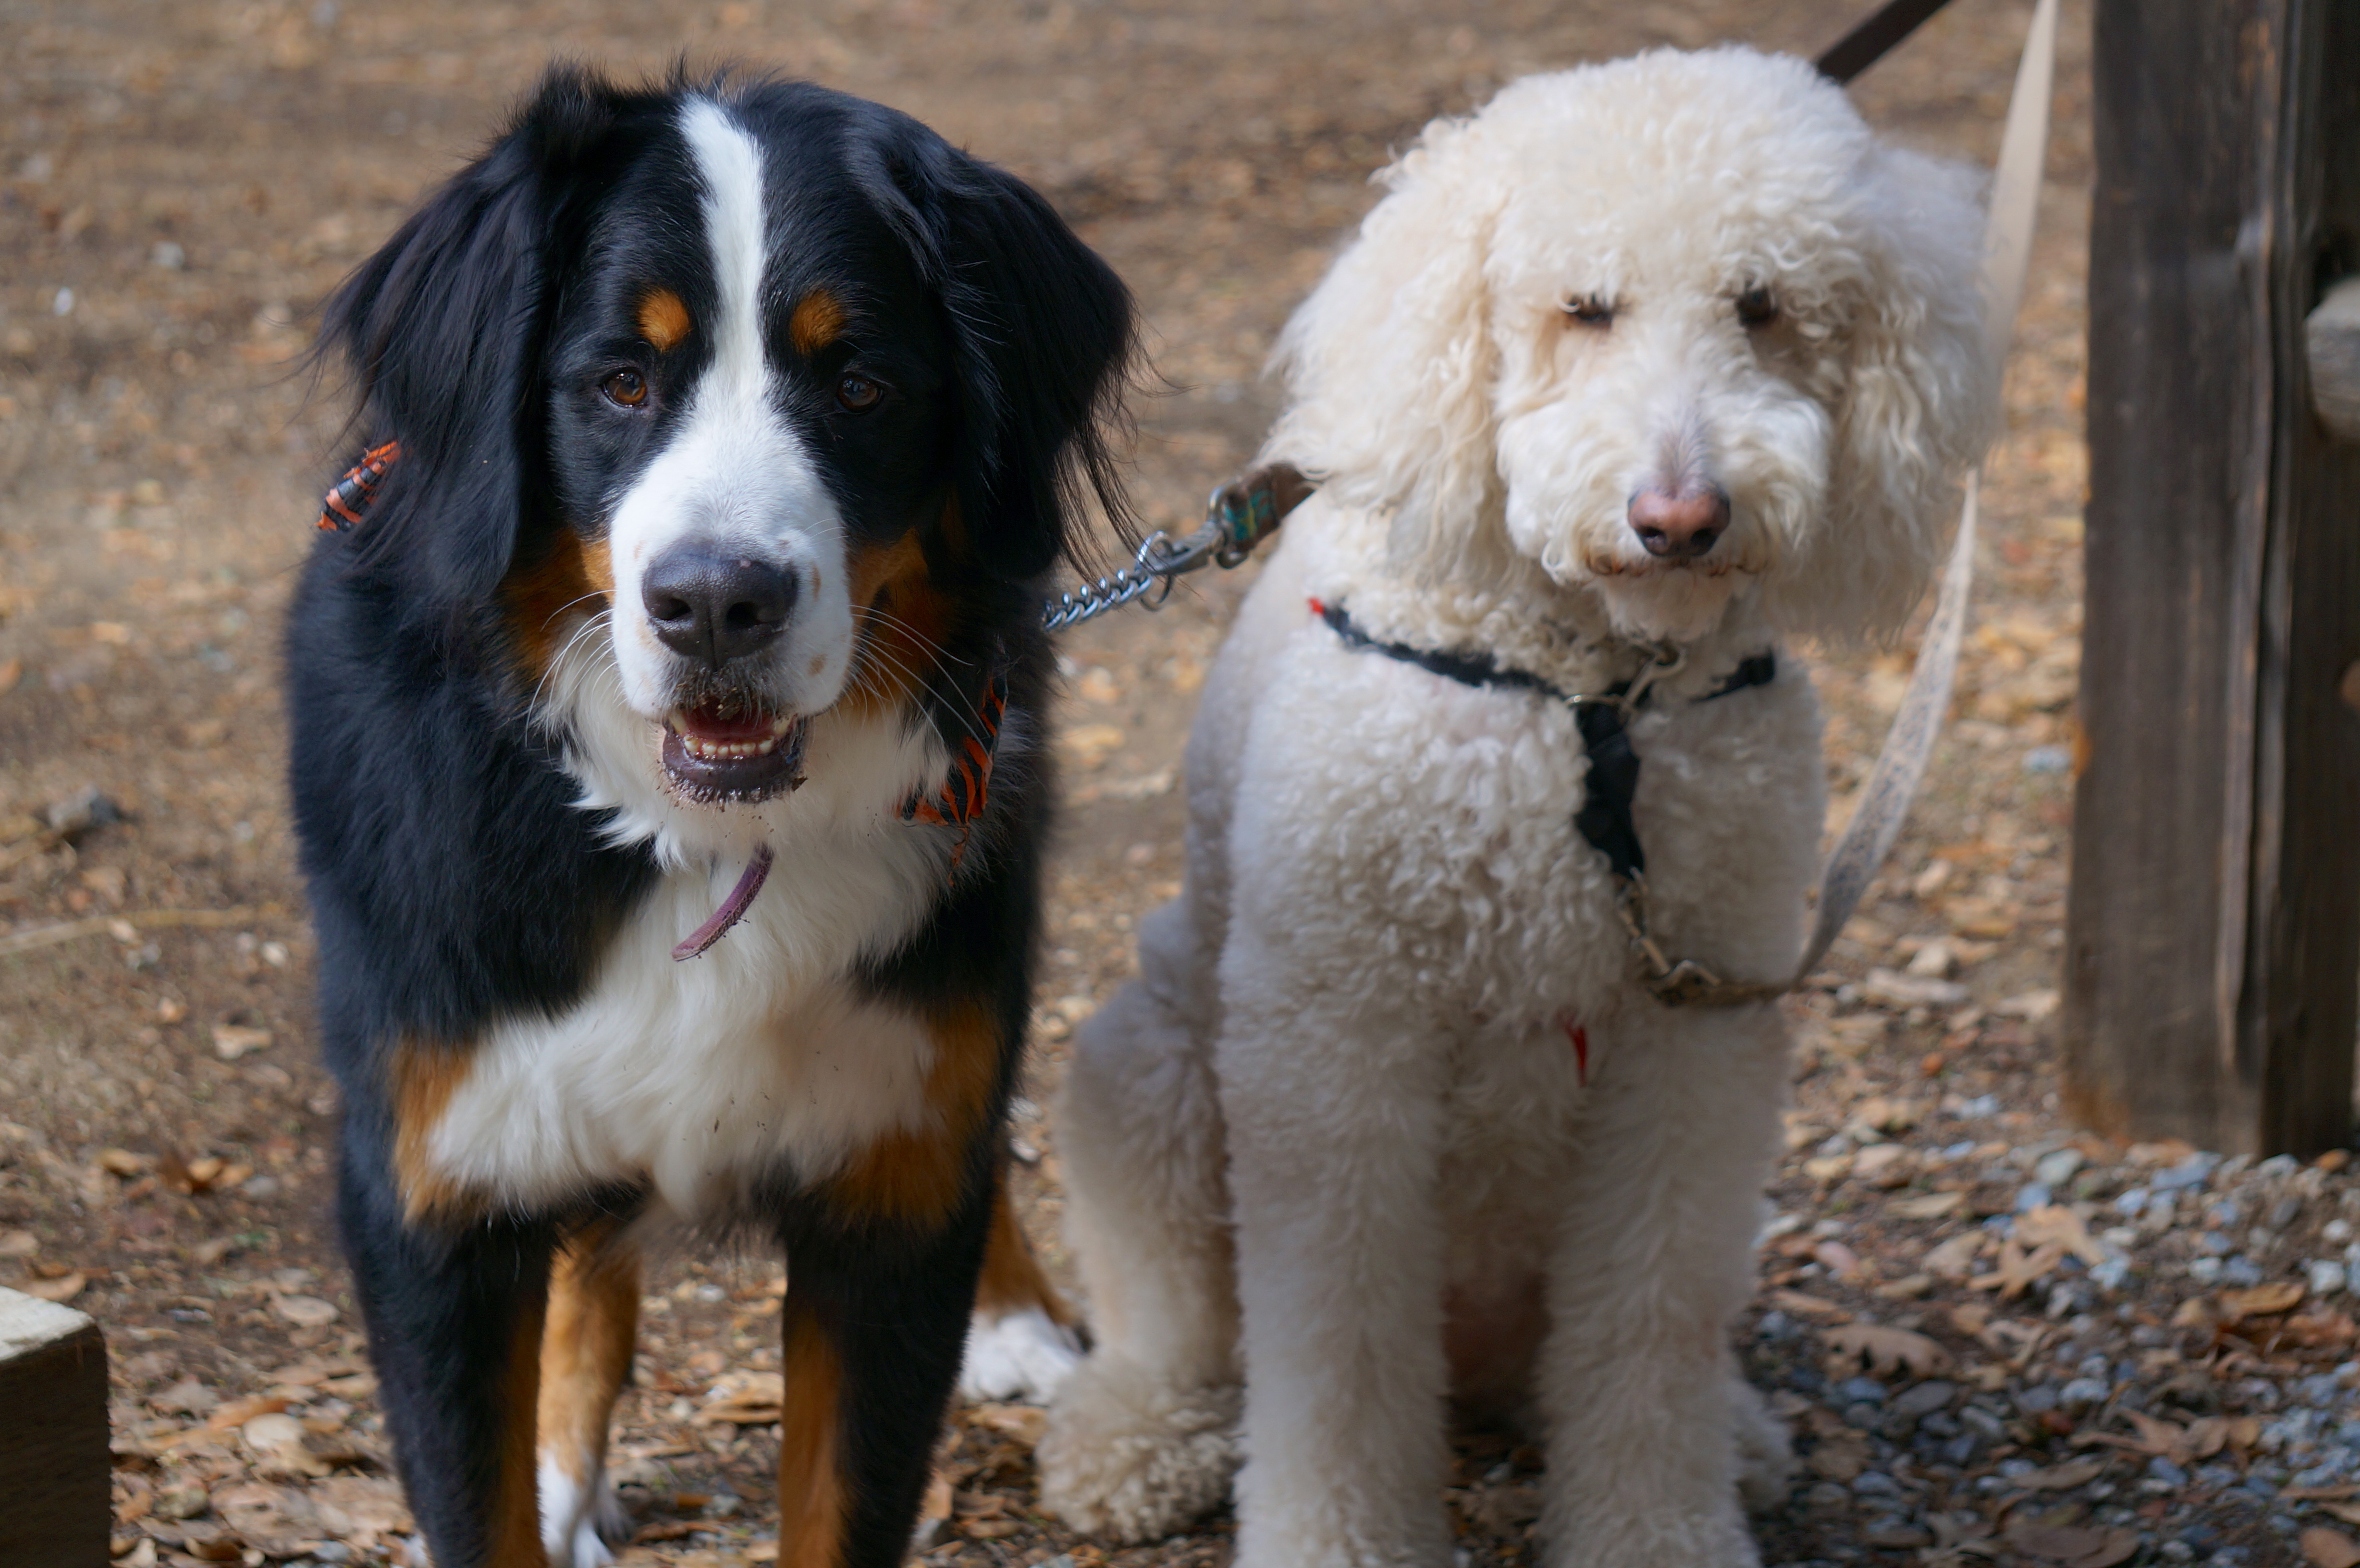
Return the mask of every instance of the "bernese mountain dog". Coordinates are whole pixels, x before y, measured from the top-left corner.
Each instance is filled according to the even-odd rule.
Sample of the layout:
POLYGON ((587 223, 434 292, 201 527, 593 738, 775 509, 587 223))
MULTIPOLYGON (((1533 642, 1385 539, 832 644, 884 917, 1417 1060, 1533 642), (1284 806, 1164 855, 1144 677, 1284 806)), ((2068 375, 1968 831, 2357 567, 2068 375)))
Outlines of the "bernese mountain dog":
POLYGON ((400 1469, 424 1544, 437 1568, 605 1563, 612 1506, 602 1474, 610 1413, 633 1357, 642 1251, 664 1231, 757 1233, 784 1248, 779 1563, 799 1568, 901 1563, 981 1287, 987 1314, 1059 1314, 1006 1204, 1001 1118, 1020 1062, 1039 918, 1052 652, 1040 624, 1043 589, 1090 497, 1122 515, 1110 450, 1136 337, 1125 288, 1033 191, 899 113, 807 84, 728 76, 628 88, 564 67, 552 71, 491 148, 432 197, 327 305, 321 350, 352 366, 365 459, 332 494, 288 629, 294 808, 320 944, 320 1029, 344 1100, 338 1215, 400 1469))

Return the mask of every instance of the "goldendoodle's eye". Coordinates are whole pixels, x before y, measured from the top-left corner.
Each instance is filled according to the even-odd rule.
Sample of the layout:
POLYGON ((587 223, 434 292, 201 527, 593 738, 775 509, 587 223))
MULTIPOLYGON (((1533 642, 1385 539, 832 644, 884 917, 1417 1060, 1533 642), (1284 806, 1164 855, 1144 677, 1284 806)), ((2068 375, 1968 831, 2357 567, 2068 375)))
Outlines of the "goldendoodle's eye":
POLYGON ((1767 325, 1775 321, 1779 313, 1778 301, 1767 288, 1756 287, 1742 292, 1735 300, 1736 314, 1741 322, 1749 328, 1756 328, 1767 325))
POLYGON ((860 412, 874 407, 883 397, 883 387, 867 377, 848 373, 839 379, 836 394, 838 403, 848 411, 860 412))
POLYGON ((1566 313, 1574 321, 1594 327, 1603 327, 1611 324, 1614 314, 1613 307, 1602 297, 1593 294, 1576 299, 1564 307, 1566 313))
POLYGON ((601 383, 600 391, 611 402, 620 407, 635 408, 644 405, 649 390, 644 378, 636 370, 623 369, 612 373, 601 383))

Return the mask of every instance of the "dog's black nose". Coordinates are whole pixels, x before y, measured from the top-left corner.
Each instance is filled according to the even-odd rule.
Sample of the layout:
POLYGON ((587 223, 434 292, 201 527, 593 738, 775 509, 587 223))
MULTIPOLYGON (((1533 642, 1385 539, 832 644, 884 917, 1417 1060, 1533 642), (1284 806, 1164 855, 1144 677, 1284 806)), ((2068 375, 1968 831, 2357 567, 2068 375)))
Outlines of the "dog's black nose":
POLYGON ((729 661, 759 652, 785 627, 798 594, 798 576, 780 566, 740 555, 683 545, 662 553, 650 566, 642 583, 642 605, 657 635, 670 649, 717 670, 729 661))
POLYGON ((1672 491, 1652 485, 1632 495, 1627 513, 1629 524, 1651 555, 1677 560, 1698 559, 1709 554, 1730 523, 1730 497, 1717 486, 1707 485, 1672 491))

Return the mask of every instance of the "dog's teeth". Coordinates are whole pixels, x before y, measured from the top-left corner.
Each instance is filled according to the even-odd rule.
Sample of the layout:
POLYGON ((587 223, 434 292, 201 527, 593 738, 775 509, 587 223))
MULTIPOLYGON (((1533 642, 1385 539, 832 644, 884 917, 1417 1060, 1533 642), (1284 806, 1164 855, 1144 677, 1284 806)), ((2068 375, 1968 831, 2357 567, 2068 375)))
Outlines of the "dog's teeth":
POLYGON ((771 726, 771 737, 774 743, 777 739, 783 737, 796 721, 792 715, 774 720, 771 726))

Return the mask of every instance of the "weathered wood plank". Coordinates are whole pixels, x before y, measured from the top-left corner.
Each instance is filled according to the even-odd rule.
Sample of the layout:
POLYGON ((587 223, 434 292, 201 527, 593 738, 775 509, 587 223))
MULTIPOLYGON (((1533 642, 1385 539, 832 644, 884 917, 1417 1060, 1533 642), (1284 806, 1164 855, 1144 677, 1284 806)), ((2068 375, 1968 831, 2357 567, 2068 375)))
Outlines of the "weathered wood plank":
POLYGON ((105 1349, 97 1323, 79 1312, 0 1287, 0 1565, 53 1568, 104 1568, 109 1560, 111 1489, 105 1349))
POLYGON ((2327 283, 2351 270, 2360 219, 2360 8, 2322 0, 2098 0, 2094 60, 2098 177, 2092 223, 2087 606, 2064 1032, 2067 1095, 2076 1116, 2109 1133, 2180 1136, 2223 1149, 2311 1151, 2349 1139, 2360 912, 2360 725, 2335 690, 2360 648, 2360 454, 2333 445, 2312 412, 2302 332, 2327 283))

